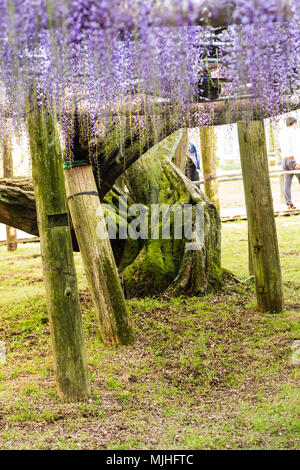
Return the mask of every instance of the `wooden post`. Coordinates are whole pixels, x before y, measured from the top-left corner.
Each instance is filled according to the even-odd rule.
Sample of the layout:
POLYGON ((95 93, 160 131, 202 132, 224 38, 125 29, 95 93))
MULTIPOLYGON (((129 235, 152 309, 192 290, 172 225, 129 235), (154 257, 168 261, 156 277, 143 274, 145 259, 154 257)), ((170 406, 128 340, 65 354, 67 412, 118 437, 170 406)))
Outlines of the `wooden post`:
MULTIPOLYGON (((12 154, 11 135, 9 134, 4 136, 3 153, 3 174, 4 178, 8 178, 13 177, 13 159, 12 154)), ((6 229, 7 251, 15 251, 17 248, 17 233, 15 228, 6 225, 6 229)))
POLYGON ((251 245, 250 241, 249 228, 248 229, 248 266, 249 276, 254 276, 254 272, 253 261, 252 254, 251 245))
POLYGON ((71 216, 83 261, 90 289, 98 319, 101 335, 104 342, 109 345, 122 345, 131 344, 133 339, 126 305, 105 223, 92 168, 88 163, 82 166, 71 167, 65 171, 66 188, 71 216), (102 234, 99 240, 99 230, 102 234))
MULTIPOLYGON (((282 164, 281 151, 279 140, 279 128, 278 123, 274 123, 274 149, 276 161, 276 164, 282 164)), ((279 182, 280 200, 281 204, 285 204, 284 187, 284 175, 280 175, 279 178, 279 182)))
POLYGON ((283 308, 283 297, 280 262, 276 228, 268 166, 266 139, 263 121, 252 121, 248 122, 240 121, 238 125, 238 132, 241 162, 243 177, 249 234, 254 273, 256 282, 256 292, 259 311, 280 312, 283 308))
POLYGON ((33 176, 42 259, 48 309, 57 387, 60 398, 65 401, 78 401, 87 399, 90 395, 90 386, 79 299, 76 274, 73 254, 67 204, 64 179, 62 159, 56 122, 54 117, 46 114, 45 109, 39 107, 33 98, 27 116, 33 176))
POLYGON ((185 168, 186 168, 188 152, 187 143, 187 136, 188 138, 187 131, 188 133, 187 128, 185 128, 180 130, 181 134, 181 138, 176 149, 174 156, 174 163, 184 174, 185 172, 185 168))
MULTIPOLYGON (((281 152, 279 140, 279 126, 275 119, 271 119, 270 122, 270 147, 272 152, 274 152, 275 158, 274 166, 280 164, 280 166, 282 161, 281 156, 281 152)), ((281 204, 285 204, 284 189, 284 175, 281 175, 277 178, 279 178, 279 191, 280 197, 279 199, 281 204)))
POLYGON ((208 127, 201 127, 200 130, 201 156, 203 173, 204 185, 204 191, 206 196, 214 203, 217 209, 220 214, 220 204, 219 195, 218 182, 216 178, 217 165, 216 158, 216 137, 213 125, 208 127))
POLYGON ((272 157, 270 156, 275 155, 275 123, 271 120, 270 119, 269 126, 269 158, 268 162, 270 167, 276 165, 276 163, 272 158, 272 157))
POLYGON ((280 203, 282 204, 286 204, 285 200, 284 191, 284 175, 280 175, 279 178, 279 185, 280 199, 280 203))

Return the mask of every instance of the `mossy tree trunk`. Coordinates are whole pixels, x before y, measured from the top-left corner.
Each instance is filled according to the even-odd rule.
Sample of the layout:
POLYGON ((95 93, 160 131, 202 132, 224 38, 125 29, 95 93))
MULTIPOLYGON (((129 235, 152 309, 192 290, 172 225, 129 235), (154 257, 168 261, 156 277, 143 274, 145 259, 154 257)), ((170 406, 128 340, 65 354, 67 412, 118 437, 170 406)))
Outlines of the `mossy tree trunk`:
MULTIPOLYGON (((172 294, 201 295, 211 289, 217 289, 220 285, 222 272, 220 266, 220 219, 215 206, 172 162, 180 137, 180 132, 167 138, 141 158, 122 177, 122 186, 131 192, 125 192, 116 185, 104 198, 105 212, 112 206, 117 217, 117 231, 122 227, 126 232, 133 219, 126 210, 124 204, 120 204, 120 197, 126 197, 130 206, 139 202, 149 210, 151 204, 191 204, 195 213, 196 204, 200 204, 204 214, 203 235, 203 244, 200 250, 186 250, 186 239, 174 239, 174 224, 171 222, 171 239, 121 239, 110 240, 127 296, 154 295, 167 290, 172 294)), ((35 204, 30 181, 4 180, 0 186, 0 219, 16 224, 20 229, 25 228, 29 233, 37 234, 35 204), (22 211, 27 217, 21 220, 22 211)), ((77 242, 74 234, 73 241, 77 242)))
POLYGON ((62 158, 55 117, 45 114, 44 108, 40 108, 34 97, 30 102, 30 110, 27 116, 33 176, 39 233, 41 242, 41 249, 43 269, 49 317, 55 371, 58 393, 61 399, 65 401, 77 401, 87 399, 90 395, 90 387, 86 353, 84 341, 75 267, 73 255, 62 163, 62 158))
MULTIPOLYGON (((174 238, 174 223, 171 219, 171 239, 140 239, 121 239, 111 240, 112 247, 127 296, 135 296, 154 295, 167 290, 172 294, 199 295, 220 286, 222 271, 220 265, 220 218, 215 206, 172 162, 181 137, 182 131, 178 131, 164 139, 143 156, 123 173, 120 185, 123 191, 116 185, 102 199, 108 206, 112 206, 117 217, 117 228, 127 230, 133 219, 125 209, 124 204, 120 206, 120 197, 127 197, 129 205, 138 203, 150 210, 151 204, 192 205, 194 223, 198 203, 203 214, 203 224, 201 236, 203 240, 199 250, 186 250, 187 241, 184 237, 180 239, 174 238)), ((7 190, 2 192, 0 187, 0 220, 2 207, 4 213, 11 213, 14 204, 7 204, 7 194, 12 193, 11 202, 18 198, 22 204, 31 202, 30 198, 25 198, 21 189, 16 194, 10 182, 7 190)), ((31 225, 34 231, 34 221, 26 221, 27 226, 31 225)), ((35 216, 33 209, 28 215, 35 216)), ((18 217, 17 221, 19 228, 21 222, 18 217)), ((9 216, 9 221, 15 218, 9 216)))
MULTIPOLYGON (((150 215, 153 205, 162 204, 171 207, 190 205, 192 210, 193 228, 193 236, 190 241, 198 244, 197 249, 191 250, 187 249, 188 240, 183 233, 183 238, 175 238, 175 215, 171 211, 170 222, 170 239, 164 239, 160 236, 157 240, 150 237, 153 226, 149 222, 148 239, 128 239, 124 242, 122 251, 118 256, 119 268, 124 281, 127 297, 153 295, 166 291, 173 295, 202 295, 211 289, 218 288, 221 282, 220 251, 220 219, 215 206, 204 195, 171 161, 177 147, 180 134, 169 137, 149 151, 128 169, 125 173, 126 183, 131 201, 144 205, 150 215), (196 206, 204 216, 200 234, 195 232, 196 216, 196 206)), ((130 224, 130 218, 125 214, 119 213, 119 220, 130 224)), ((105 199, 108 201, 110 195, 112 203, 115 196, 111 191, 105 199)), ((159 226, 162 230, 162 219, 159 226)), ((151 220, 148 214, 148 221, 151 220)))

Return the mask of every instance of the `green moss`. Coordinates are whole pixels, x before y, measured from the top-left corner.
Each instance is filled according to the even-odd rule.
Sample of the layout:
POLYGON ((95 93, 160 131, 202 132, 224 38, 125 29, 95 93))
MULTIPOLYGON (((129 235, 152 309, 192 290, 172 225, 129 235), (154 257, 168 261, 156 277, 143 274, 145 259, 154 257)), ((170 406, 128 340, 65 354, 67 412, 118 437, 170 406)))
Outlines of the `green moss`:
POLYGON ((211 289, 208 290, 218 290, 221 286, 223 283, 223 269, 218 265, 214 263, 211 268, 209 274, 209 284, 211 288, 211 289))
POLYGON ((128 238, 125 244, 125 245, 122 258, 119 267, 119 271, 121 272, 128 266, 134 262, 138 255, 140 250, 140 244, 138 240, 136 240, 128 238))
POLYGON ((172 240, 148 240, 138 256, 131 265, 124 269, 123 273, 126 289, 126 293, 129 297, 138 296, 144 296, 155 293, 159 293, 166 289, 177 273, 179 262, 178 264, 179 257, 178 253, 181 247, 172 240))
MULTIPOLYGON (((215 207, 191 182, 184 177, 181 173, 170 161, 173 157, 181 136, 181 131, 171 136, 155 146, 131 166, 123 175, 122 183, 129 191, 125 195, 129 195, 135 200, 128 203, 136 202, 147 206, 151 215, 151 204, 180 205, 202 203, 205 213, 205 222, 204 247, 201 251, 186 252, 185 245, 187 240, 183 238, 179 240, 174 239, 174 212, 170 212, 170 239, 149 240, 133 240, 129 238, 117 244, 120 248, 117 256, 119 260, 119 269, 123 277, 127 297, 140 296, 151 296, 162 292, 172 286, 172 292, 190 295, 201 295, 209 289, 220 287, 222 280, 222 271, 220 267, 220 220, 215 207)), ((119 212, 118 194, 112 190, 105 198, 105 202, 112 204, 116 210, 116 220, 118 224, 130 223, 132 219, 119 212)), ((162 219, 159 224, 160 237, 162 232, 162 219)))

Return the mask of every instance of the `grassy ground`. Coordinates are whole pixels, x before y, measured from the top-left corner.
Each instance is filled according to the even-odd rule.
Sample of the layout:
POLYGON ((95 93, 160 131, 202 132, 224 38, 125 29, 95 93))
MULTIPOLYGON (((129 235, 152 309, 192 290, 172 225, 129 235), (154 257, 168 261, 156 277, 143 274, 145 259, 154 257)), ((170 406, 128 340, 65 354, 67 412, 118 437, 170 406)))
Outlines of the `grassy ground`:
MULTIPOLYGON (((7 254, 4 247, 0 248, 0 340, 5 342, 7 350, 7 363, 0 366, 0 449, 146 449, 150 448, 195 449, 300 449, 299 392, 299 369, 290 362, 290 347, 293 341, 300 338, 300 278, 299 274, 300 242, 299 234, 300 215, 277 219, 287 309, 280 315, 260 314, 256 310, 252 283, 231 284, 216 295, 190 299, 178 298, 135 299, 128 302, 134 326, 136 340, 134 346, 115 349, 105 348, 101 342, 79 255, 76 256, 84 324, 92 383, 92 398, 88 403, 60 404, 56 393, 49 337, 49 332, 38 244, 20 246, 16 254, 7 254)), ((234 272, 242 279, 247 278, 247 222, 235 222, 223 224, 223 265, 234 272)))

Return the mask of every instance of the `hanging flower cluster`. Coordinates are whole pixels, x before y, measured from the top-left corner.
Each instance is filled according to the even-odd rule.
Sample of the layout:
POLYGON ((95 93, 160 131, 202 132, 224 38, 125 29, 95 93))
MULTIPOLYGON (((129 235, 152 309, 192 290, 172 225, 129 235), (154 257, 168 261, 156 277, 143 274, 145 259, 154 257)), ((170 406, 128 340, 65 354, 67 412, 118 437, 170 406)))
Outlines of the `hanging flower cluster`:
POLYGON ((226 31, 232 38, 232 48, 231 52, 232 62, 228 67, 227 74, 232 78, 233 88, 238 91, 242 88, 256 98, 261 106, 268 114, 273 115, 279 114, 284 107, 287 97, 296 93, 300 88, 300 6, 298 1, 269 0, 267 3, 260 0, 245 1, 239 0, 238 6, 233 13, 233 26, 226 31))
MULTIPOLYGON (((40 100, 59 113, 69 133, 75 125, 63 112, 80 108, 89 114, 88 125, 91 135, 104 133, 112 119, 122 124, 120 112, 125 102, 128 114, 133 106, 151 114, 153 103, 166 103, 176 108, 177 115, 185 115, 187 105, 194 102, 214 100, 220 96, 248 94, 271 115, 283 110, 284 95, 294 95, 299 87, 300 43, 300 9, 298 0, 222 0, 211 2, 206 0, 94 0, 0 0, 0 125, 3 130, 8 116, 17 124, 24 119, 29 95, 35 92, 40 100), (213 26, 219 17, 224 17, 224 28, 216 30, 213 26), (206 92, 212 84, 215 96, 206 92)), ((201 113, 201 107, 197 110, 199 123, 210 123, 206 108, 201 113)), ((136 129, 144 126, 145 118, 131 119, 136 129)))

